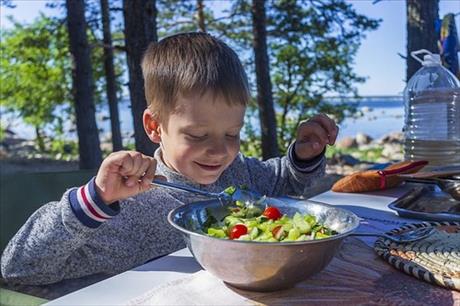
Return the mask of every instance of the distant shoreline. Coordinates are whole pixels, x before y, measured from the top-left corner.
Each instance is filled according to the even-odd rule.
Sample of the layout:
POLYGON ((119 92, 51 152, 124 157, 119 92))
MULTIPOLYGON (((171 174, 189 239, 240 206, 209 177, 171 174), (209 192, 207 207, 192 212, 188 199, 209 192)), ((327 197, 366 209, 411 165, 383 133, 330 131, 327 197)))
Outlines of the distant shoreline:
MULTIPOLYGON (((378 96, 371 96, 369 97, 364 97, 358 102, 358 109, 363 111, 365 117, 357 118, 346 118, 340 125, 339 139, 344 137, 353 136, 360 132, 365 133, 374 138, 378 138, 389 133, 402 130, 404 109, 402 96, 382 96, 380 100, 378 96)), ((132 138, 133 129, 132 126, 132 115, 129 100, 125 99, 119 105, 119 113, 122 135, 125 141, 132 138)), ((10 128, 18 138, 30 139, 34 139, 34 129, 25 125, 20 123, 18 118, 14 117, 10 120, 3 118, 7 116, 0 108, 0 112, 4 123, 14 120, 14 126, 10 128)), ((101 140, 110 137, 110 121, 105 118, 109 118, 108 106, 98 107, 96 114, 99 129, 102 130, 100 134, 101 140)), ((77 139, 76 133, 68 133, 68 139, 77 139)), ((324 100, 333 99, 337 99, 337 97, 328 97, 324 100)))

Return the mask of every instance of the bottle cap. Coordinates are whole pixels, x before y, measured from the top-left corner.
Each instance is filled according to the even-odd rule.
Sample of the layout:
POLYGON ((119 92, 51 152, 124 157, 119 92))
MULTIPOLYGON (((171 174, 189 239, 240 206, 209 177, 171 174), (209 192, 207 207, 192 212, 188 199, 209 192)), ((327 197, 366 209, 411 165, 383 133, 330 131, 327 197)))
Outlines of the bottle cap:
POLYGON ((430 66, 441 65, 441 58, 439 54, 428 54, 424 56, 422 64, 424 66, 430 66))
POLYGON ((432 66, 441 65, 441 58, 439 54, 435 54, 430 52, 430 51, 423 49, 411 52, 411 56, 416 60, 422 64, 424 66, 432 66), (425 54, 422 61, 417 55, 419 54, 425 54))

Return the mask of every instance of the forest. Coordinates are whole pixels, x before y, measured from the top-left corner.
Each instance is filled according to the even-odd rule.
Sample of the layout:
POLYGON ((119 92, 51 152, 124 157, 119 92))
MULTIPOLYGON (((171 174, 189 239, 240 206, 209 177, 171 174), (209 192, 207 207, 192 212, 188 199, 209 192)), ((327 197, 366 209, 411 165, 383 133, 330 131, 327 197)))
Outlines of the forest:
MULTIPOLYGON (((3 114, 12 113, 34 129, 36 146, 48 156, 65 156, 78 159, 81 170, 97 168, 104 156, 112 151, 133 149, 152 156, 155 147, 146 137, 142 124, 142 113, 146 106, 140 62, 148 44, 175 33, 193 31, 207 32, 223 40, 237 52, 244 65, 250 81, 252 98, 247 111, 241 146, 242 153, 265 159, 283 154, 294 136, 295 129, 299 122, 319 112, 326 113, 338 122, 357 113, 356 106, 348 100, 358 97, 356 85, 365 81, 365 77, 359 75, 352 69, 356 53, 365 35, 378 28, 381 21, 357 13, 348 0, 312 0, 306 1, 284 0, 268 1, 258 0, 208 1, 200 0, 69 0, 65 1, 48 1, 47 6, 57 12, 56 16, 41 16, 28 25, 11 19, 13 27, 2 31, 1 40, 0 108, 3 114), (132 115, 133 133, 126 137, 121 130, 119 104, 128 99, 132 115), (107 108, 110 115, 102 119, 110 122, 110 136, 111 148, 101 148, 101 127, 96 113, 102 108, 107 108), (326 100, 327 96, 341 97, 333 102, 326 100)), ((407 0, 408 51, 423 48, 437 52, 434 29, 419 26, 413 21, 438 19, 438 1, 407 0)), ((407 58, 407 78, 417 69, 414 60, 407 58)), ((8 130, 8 122, 1 120, 0 140, 8 130)), ((2 0, 1 6, 14 8, 14 1, 2 0)))

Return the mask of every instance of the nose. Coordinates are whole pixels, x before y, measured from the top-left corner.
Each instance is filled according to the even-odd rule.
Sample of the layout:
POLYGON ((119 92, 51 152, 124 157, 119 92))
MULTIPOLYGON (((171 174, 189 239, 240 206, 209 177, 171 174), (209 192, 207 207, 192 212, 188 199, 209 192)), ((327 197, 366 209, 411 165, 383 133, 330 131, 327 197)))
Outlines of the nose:
POLYGON ((226 142, 223 140, 217 140, 217 139, 209 143, 207 150, 207 154, 210 156, 215 157, 221 157, 226 155, 227 153, 227 149, 226 142))

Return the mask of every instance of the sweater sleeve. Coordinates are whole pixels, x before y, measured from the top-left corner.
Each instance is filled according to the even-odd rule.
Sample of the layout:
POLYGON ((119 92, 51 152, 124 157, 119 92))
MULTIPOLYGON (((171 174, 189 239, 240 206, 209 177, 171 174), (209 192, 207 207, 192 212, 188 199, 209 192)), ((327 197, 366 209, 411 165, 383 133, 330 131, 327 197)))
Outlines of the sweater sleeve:
POLYGON ((92 179, 87 185, 66 191, 59 202, 51 202, 38 209, 26 222, 8 244, 2 255, 1 262, 1 271, 4 278, 11 281, 29 284, 43 284, 56 282, 66 278, 73 278, 95 273, 105 272, 110 262, 109 258, 99 264, 95 264, 95 258, 100 256, 97 249, 85 244, 104 227, 104 222, 117 215, 120 209, 118 204, 108 206, 102 203, 94 191, 94 183, 92 179))
POLYGON ((274 158, 263 161, 253 158, 246 158, 246 162, 250 176, 251 183, 258 192, 270 196, 285 196, 283 195, 299 196, 305 193, 309 187, 324 175, 325 171, 326 160, 323 152, 318 156, 308 161, 301 161, 295 155, 293 142, 288 149, 287 155, 281 158, 274 158))
POLYGON ((96 228, 116 215, 117 215, 120 209, 118 202, 114 203, 109 206, 104 203, 96 191, 95 184, 95 178, 92 178, 88 184, 77 189, 71 190, 69 194, 70 207, 75 214, 78 220, 83 224, 91 228, 96 228))

